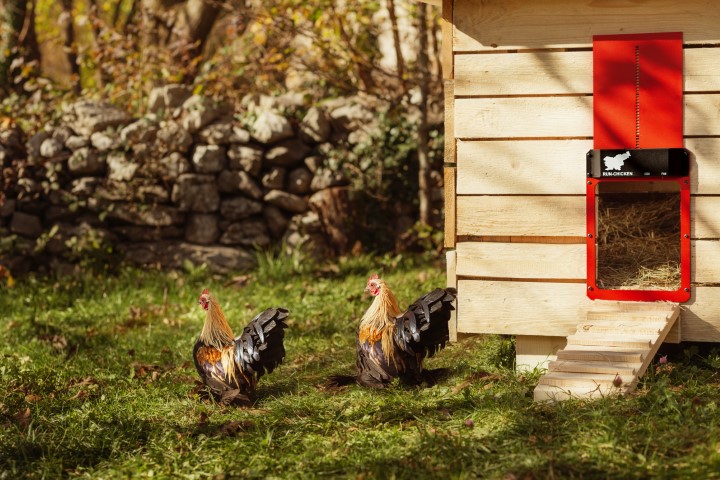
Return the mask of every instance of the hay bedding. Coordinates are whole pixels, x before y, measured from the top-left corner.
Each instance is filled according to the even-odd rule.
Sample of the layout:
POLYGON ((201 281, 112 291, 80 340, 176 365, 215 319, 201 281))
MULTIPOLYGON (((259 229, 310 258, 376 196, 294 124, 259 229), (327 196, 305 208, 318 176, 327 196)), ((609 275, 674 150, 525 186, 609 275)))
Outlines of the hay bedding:
POLYGON ((598 195, 598 205, 597 260, 598 266, 597 281, 600 288, 609 289, 673 290, 680 288, 680 213, 679 194, 655 193, 631 194, 623 193, 598 195))

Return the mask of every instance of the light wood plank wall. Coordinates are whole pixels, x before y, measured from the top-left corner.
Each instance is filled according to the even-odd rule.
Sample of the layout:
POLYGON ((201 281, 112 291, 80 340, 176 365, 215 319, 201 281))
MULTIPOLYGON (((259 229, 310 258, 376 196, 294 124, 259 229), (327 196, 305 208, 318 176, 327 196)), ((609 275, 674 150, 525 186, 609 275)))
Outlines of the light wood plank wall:
POLYGON ((536 336, 567 336, 597 302, 588 301, 585 290, 585 154, 592 146, 592 35, 683 31, 684 45, 684 145, 691 151, 692 233, 692 296, 681 311, 682 340, 720 341, 720 11, 715 0, 599 0, 443 0, 443 16, 448 23, 444 27, 444 67, 452 92, 445 100, 452 117, 447 162, 455 166, 454 280, 459 288, 457 333, 491 333, 536 336))

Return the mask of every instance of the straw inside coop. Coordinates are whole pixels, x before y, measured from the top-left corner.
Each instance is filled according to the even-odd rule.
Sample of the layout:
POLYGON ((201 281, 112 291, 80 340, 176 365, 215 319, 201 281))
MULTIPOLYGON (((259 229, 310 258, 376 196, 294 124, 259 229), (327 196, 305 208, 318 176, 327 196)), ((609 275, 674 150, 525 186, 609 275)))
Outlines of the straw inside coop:
POLYGON ((678 193, 662 193, 655 192, 642 194, 612 193, 598 195, 597 266, 597 281, 600 288, 613 289, 674 290, 680 287, 680 202, 678 193))

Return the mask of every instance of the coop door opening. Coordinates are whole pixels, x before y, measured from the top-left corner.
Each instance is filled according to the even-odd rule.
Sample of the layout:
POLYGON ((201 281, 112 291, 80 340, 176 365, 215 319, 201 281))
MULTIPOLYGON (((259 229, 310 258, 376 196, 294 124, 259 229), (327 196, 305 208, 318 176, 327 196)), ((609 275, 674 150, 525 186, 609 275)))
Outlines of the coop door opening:
POLYGON ((594 36, 593 41, 593 150, 587 153, 587 292, 591 299, 682 302, 690 299, 690 214, 689 153, 683 147, 683 95, 682 86, 683 50, 681 32, 666 33, 594 36))
POLYGON ((680 187, 676 182, 649 183, 623 182, 605 183, 596 185, 597 211, 596 241, 597 251, 596 283, 599 289, 620 290, 678 290, 681 286, 680 187))
POLYGON ((652 181, 637 178, 619 179, 592 178, 588 180, 587 204, 588 214, 588 296, 593 299, 686 302, 690 296, 690 192, 688 175, 674 178, 657 178, 652 181))

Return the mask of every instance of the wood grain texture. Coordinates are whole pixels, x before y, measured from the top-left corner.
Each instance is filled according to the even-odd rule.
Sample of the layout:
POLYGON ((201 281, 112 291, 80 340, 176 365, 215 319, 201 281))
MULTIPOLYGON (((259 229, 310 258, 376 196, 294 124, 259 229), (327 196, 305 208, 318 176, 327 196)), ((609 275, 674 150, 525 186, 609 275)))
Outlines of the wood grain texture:
POLYGON ((720 240, 697 240, 691 242, 691 284, 720 284, 720 240))
MULTIPOLYGON (((454 124, 455 136, 460 139, 528 138, 548 137, 553 138, 582 137, 591 138, 593 134, 592 109, 592 97, 511 97, 489 98, 456 98, 454 108, 454 124)), ((720 123, 717 116, 720 111, 720 94, 711 94, 693 94, 684 96, 684 134, 688 136, 711 135, 720 136, 720 123)))
POLYGON ((531 244, 509 243, 473 242, 462 242, 457 244, 457 274, 461 276, 526 279, 573 279, 581 281, 586 281, 586 244, 531 244))
POLYGON ((587 298, 585 284, 569 283, 550 283, 503 281, 468 280, 459 279, 458 284, 458 332, 497 334, 552 336, 566 336, 574 332, 578 324, 584 319, 586 311, 592 307, 593 302, 587 298))
POLYGON ((457 235, 479 235, 538 236, 585 236, 585 196, 458 196, 457 201, 457 235))
POLYGON ((565 194, 584 195, 586 186, 584 180, 586 176, 585 153, 592 148, 592 140, 540 140, 518 141, 478 141, 458 140, 457 145, 457 165, 458 169, 457 186, 458 194, 501 194, 549 194, 560 195, 565 194))
POLYGON ((455 100, 454 122, 455 136, 460 139, 465 138, 499 138, 558 137, 592 137, 592 97, 533 97, 493 98, 459 98, 455 100))
MULTIPOLYGON (((566 283, 551 283, 472 280, 458 280, 459 292, 457 326, 459 333, 487 333, 544 336, 567 336, 573 333, 589 311, 595 308, 597 303, 587 299, 584 284, 566 283)), ((680 314, 682 341, 720 342, 720 287, 708 286, 693 287, 691 300, 683 305, 680 314)))
POLYGON ((595 34, 619 34, 681 31, 686 44, 704 44, 720 42, 720 10, 714 0, 689 0, 682 2, 671 0, 549 0, 537 1, 515 0, 458 0, 454 7, 455 29, 455 51, 490 51, 506 49, 589 47, 595 34))
MULTIPOLYGON (((456 258, 457 258, 455 250, 448 250, 446 253, 446 270, 447 280, 446 287, 457 288, 457 284, 456 267, 457 263, 456 258)), ((458 340, 457 329, 457 315, 456 317, 457 310, 451 312, 451 317, 449 321, 449 333, 451 342, 455 342, 458 340)))
POLYGON ((543 51, 531 52, 487 54, 458 54, 455 58, 455 67, 456 95, 461 96, 536 95, 561 94, 592 94, 592 52, 588 51, 555 52, 543 51))
MULTIPOLYGON (((720 156, 720 138, 687 138, 685 141, 685 146, 690 152, 690 171, 691 193, 701 195, 715 195, 720 194, 720 156)), ((716 121, 720 122, 720 115, 716 121)))
POLYGON ((716 239, 720 238, 720 197, 707 197, 699 196, 691 198, 691 237, 703 239, 716 239))
POLYGON ((452 166, 444 167, 444 192, 445 212, 444 245, 447 248, 453 248, 456 243, 456 224, 457 220, 456 211, 456 167, 452 166))
MULTIPOLYGON (((540 95, 579 94, 591 94, 593 90, 593 78, 592 51, 532 51, 528 52, 485 54, 457 54, 454 61, 455 95, 462 96, 540 95)), ((684 92, 691 93, 720 91, 720 47, 684 48, 684 92)))
MULTIPOLYGON (((457 194, 469 195, 556 194, 585 194, 585 153, 592 148, 592 140, 561 140, 491 141, 457 140, 457 194)), ((684 145, 690 152, 691 193, 701 195, 716 195, 720 193, 720 138, 687 138, 684 145)))
MULTIPOLYGON (((563 279, 586 280, 586 246, 582 244, 503 243, 493 242, 459 242, 456 247, 457 257, 456 274, 463 277, 504 278, 511 279, 545 279, 549 281, 563 279)), ((691 281, 693 285, 702 284, 720 284, 720 240, 693 240, 691 250, 691 281)))

